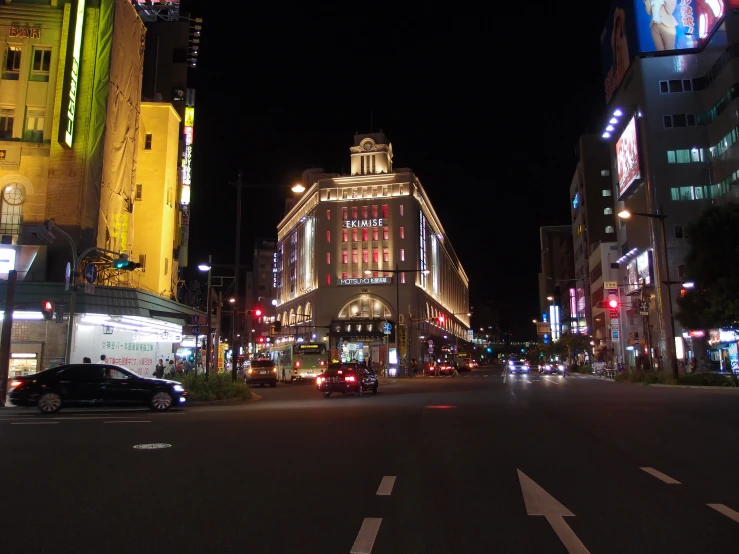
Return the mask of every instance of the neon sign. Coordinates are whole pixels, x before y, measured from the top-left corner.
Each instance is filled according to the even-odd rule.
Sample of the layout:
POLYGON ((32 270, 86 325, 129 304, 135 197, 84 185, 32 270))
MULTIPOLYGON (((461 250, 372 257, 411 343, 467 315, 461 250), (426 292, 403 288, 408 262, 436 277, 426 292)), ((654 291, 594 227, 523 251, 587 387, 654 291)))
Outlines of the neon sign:
POLYGON ((184 127, 194 127, 194 107, 189 106, 185 108, 184 119, 184 127))
POLYGON ((191 185, 191 172, 192 150, 192 145, 187 145, 185 150, 185 154, 182 163, 182 183, 185 185, 191 185))
POLYGON ((85 12, 85 0, 76 0, 74 15, 74 21, 73 28, 70 34, 71 40, 68 44, 67 65, 67 71, 64 96, 63 96, 66 107, 62 111, 62 121, 60 125, 59 136, 60 143, 67 148, 71 148, 73 144, 74 130, 80 68, 80 59, 83 36, 83 31, 85 12))

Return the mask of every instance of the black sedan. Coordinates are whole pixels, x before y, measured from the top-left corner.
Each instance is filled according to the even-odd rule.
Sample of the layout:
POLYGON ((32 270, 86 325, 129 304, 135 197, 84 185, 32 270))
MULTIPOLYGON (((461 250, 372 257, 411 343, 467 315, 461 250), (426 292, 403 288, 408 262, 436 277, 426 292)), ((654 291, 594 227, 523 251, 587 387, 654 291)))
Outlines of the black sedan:
POLYGON ((378 387, 378 380, 373 371, 362 366, 356 363, 331 363, 325 371, 316 378, 316 385, 318 390, 322 392, 324 396, 328 398, 334 392, 345 394, 350 393, 362 396, 364 392, 371 392, 377 395, 378 387))
POLYGON ((88 363, 65 365, 45 370, 36 374, 14 378, 9 381, 9 401, 16 406, 37 406, 40 411, 46 413, 53 413, 68 405, 88 406, 93 405, 127 405, 144 404, 157 411, 167 410, 173 406, 181 406, 185 403, 186 391, 179 382, 162 379, 145 378, 123 367, 113 365, 88 363))

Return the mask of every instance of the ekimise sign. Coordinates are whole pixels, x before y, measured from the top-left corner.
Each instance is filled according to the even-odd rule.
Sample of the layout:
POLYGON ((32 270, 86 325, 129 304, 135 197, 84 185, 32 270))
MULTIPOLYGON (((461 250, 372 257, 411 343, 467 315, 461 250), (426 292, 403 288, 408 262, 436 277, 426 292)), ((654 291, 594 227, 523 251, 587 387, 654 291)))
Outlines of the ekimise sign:
POLYGON ((73 144, 79 76, 80 72, 80 63, 86 2, 85 0, 75 0, 74 7, 70 18, 71 26, 68 37, 67 50, 67 62, 65 66, 65 71, 61 118, 59 130, 59 141, 65 148, 71 148, 73 144))

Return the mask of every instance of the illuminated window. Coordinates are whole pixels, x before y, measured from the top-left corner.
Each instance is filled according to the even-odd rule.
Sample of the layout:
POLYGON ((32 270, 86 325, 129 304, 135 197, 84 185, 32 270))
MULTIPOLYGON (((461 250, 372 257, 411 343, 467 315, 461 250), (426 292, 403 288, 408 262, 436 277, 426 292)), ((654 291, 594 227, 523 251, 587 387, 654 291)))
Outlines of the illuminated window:
POLYGON ((364 241, 368 241, 369 239, 369 232, 367 228, 363 228, 362 231, 362 240, 364 241))
POLYGON ((405 251, 404 249, 400 249, 400 261, 405 261, 405 251))
POLYGON ((329 243, 331 242, 331 232, 327 230, 326 233, 326 242, 329 243))
POLYGON ((602 177, 606 177, 610 176, 610 170, 606 170, 601 170, 600 174, 602 177))
POLYGON ((609 189, 603 189, 602 192, 602 196, 604 197, 608 197, 612 196, 612 191, 609 189))
POLYGON ((605 232, 610 234, 615 232, 615 230, 613 226, 607 226, 606 225, 605 232))
POLYGON ((359 240, 359 229, 355 228, 353 229, 352 230, 352 239, 355 243, 356 242, 359 240))
POLYGON ((372 276, 372 277, 376 278, 379 277, 379 272, 377 271, 373 271, 372 276))
POLYGON ((378 241, 379 239, 379 228, 375 227, 372 231, 373 231, 373 239, 374 241, 378 241))
POLYGON ((355 206, 354 205, 351 209, 352 215, 352 219, 354 220, 358 219, 358 208, 355 206))
POLYGON ((342 232, 342 242, 348 242, 348 229, 343 229, 342 232))
POLYGON ((347 219, 348 221, 348 209, 347 207, 343 207, 342 210, 342 220, 346 221, 347 219))
POLYGON ((326 211, 326 218, 329 222, 331 219, 331 211, 332 210, 328 209, 326 211))
POLYGON ((367 206, 362 206, 362 219, 368 219, 369 207, 367 206))
POLYGON ((403 239, 405 238, 404 227, 401 226, 399 229, 399 234, 401 239, 403 239))
POLYGON ((384 227, 383 230, 383 240, 389 240, 389 229, 388 227, 384 227))
POLYGON ((358 259, 359 253, 356 249, 352 251, 352 261, 354 264, 358 263, 358 259))
POLYGON ((604 215, 609 215, 613 214, 613 209, 610 207, 606 207, 608 208, 604 208, 604 215))
POLYGON ((330 252, 327 252, 326 255, 326 264, 330 265, 331 261, 331 257, 330 252))
POLYGON ((373 249, 372 254, 374 263, 378 263, 379 261, 379 253, 378 249, 373 249))
POLYGON ((405 272, 401 272, 403 273, 400 273, 400 282, 401 284, 405 284, 406 281, 405 276, 406 276, 405 272))
POLYGON ((363 263, 369 263, 369 251, 366 249, 364 249, 362 255, 362 259, 363 263))
POLYGON ((0 139, 5 140, 11 140, 13 131, 14 119, 14 110, 10 109, 0 109, 0 139))
POLYGON ((330 274, 327 274, 326 277, 326 285, 329 286, 331 285, 331 279, 330 274))
POLYGON ((25 190, 22 184, 14 183, 5 187, 2 192, 2 207, 0 211, 0 234, 5 235, 15 235, 19 233, 21 224, 23 223, 23 205, 25 201, 25 190))
POLYGON ((390 249, 384 248, 383 251, 383 260, 384 262, 388 262, 390 261, 389 250, 390 249))
POLYGON ((386 205, 382 205, 382 217, 384 218, 388 218, 389 216, 389 205, 385 204, 386 205))
POLYGON ((349 278, 348 277, 348 273, 346 272, 342 272, 342 277, 340 278, 345 279, 349 278))
POLYGON ((343 250, 342 253, 342 262, 343 264, 347 264, 348 262, 348 252, 347 250, 343 250))
POLYGON ((377 218, 379 217, 378 213, 379 214, 378 206, 376 205, 372 205, 372 218, 377 218))
POLYGON ((28 108, 26 118, 26 124, 23 136, 23 140, 29 142, 43 142, 43 137, 46 109, 36 109, 28 108))
POLYGON ((144 149, 147 150, 151 150, 152 148, 152 133, 146 133, 145 136, 145 142, 144 149))
POLYGON ((401 204, 399 208, 400 216, 403 216, 404 214, 404 205, 401 204))

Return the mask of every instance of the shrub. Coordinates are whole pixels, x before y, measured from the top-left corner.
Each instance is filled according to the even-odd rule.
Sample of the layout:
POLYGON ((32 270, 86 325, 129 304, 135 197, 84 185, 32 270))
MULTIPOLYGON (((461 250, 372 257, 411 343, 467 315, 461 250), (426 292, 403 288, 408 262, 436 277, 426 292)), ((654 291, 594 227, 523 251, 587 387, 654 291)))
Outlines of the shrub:
POLYGON ((250 392, 248 385, 241 381, 233 382, 230 373, 213 373, 209 375, 189 373, 191 374, 175 376, 175 380, 179 381, 185 388, 187 392, 187 398, 191 401, 206 401, 236 399, 240 399, 245 400, 249 398, 250 392))
POLYGON ((645 372, 641 370, 635 370, 630 372, 624 372, 616 374, 615 378, 615 382, 641 383, 645 385, 654 384, 676 384, 671 372, 656 371, 650 372, 645 372))
POLYGON ((703 386, 715 386, 730 387, 735 386, 730 376, 728 375, 712 373, 692 373, 690 374, 679 375, 678 383, 682 385, 703 386))

